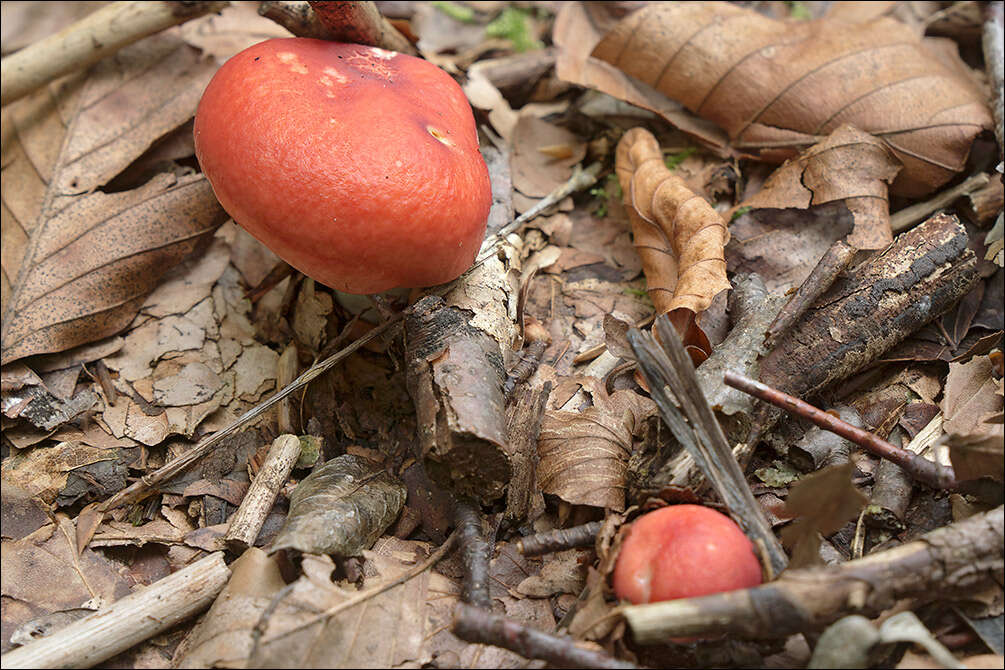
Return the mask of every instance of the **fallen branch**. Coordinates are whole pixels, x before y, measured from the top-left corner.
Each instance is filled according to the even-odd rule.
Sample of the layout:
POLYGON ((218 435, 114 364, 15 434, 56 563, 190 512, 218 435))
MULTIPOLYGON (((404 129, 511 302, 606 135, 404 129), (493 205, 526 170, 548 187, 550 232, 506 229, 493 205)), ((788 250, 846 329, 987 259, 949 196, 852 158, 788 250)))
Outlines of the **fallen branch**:
POLYGON ((491 609, 492 602, 489 592, 489 568, 490 548, 483 536, 481 515, 476 504, 468 500, 459 500, 455 503, 454 518, 464 573, 463 588, 461 598, 463 602, 477 607, 491 609))
POLYGON ((904 231, 940 209, 947 207, 960 197, 968 195, 981 189, 989 183, 989 176, 983 172, 970 177, 956 186, 939 193, 929 200, 914 204, 900 210, 890 217, 890 225, 894 235, 904 231))
POLYGON ((0 68, 0 104, 5 106, 62 76, 89 66, 143 38, 184 22, 225 8, 230 2, 190 2, 168 1, 148 2, 124 1, 110 4, 59 32, 3 58, 0 68))
POLYGON ((300 440, 296 435, 284 434, 276 438, 270 447, 264 464, 252 482, 237 511, 231 519, 229 527, 224 539, 228 547, 236 553, 242 553, 254 543, 271 509, 280 490, 286 482, 300 454, 301 449, 300 440))
POLYGON ((525 556, 535 556, 575 548, 592 546, 603 525, 603 521, 595 521, 565 529, 561 528, 535 534, 517 540, 517 550, 525 556))
POLYGON ((107 607, 74 622, 49 635, 2 655, 2 668, 35 668, 92 667, 170 628, 179 622, 208 608, 230 578, 230 571, 224 562, 222 551, 207 556, 193 564, 115 602, 107 607))
POLYGON ((660 643, 673 636, 729 634, 753 638, 778 638, 791 634, 818 630, 848 614, 876 615, 904 598, 920 598, 930 602, 939 597, 966 597, 983 585, 996 583, 995 576, 1005 569, 1005 518, 1001 507, 933 531, 910 543, 835 566, 790 570, 775 581, 753 588, 706 596, 624 607, 620 611, 627 621, 637 642, 645 644, 660 643))

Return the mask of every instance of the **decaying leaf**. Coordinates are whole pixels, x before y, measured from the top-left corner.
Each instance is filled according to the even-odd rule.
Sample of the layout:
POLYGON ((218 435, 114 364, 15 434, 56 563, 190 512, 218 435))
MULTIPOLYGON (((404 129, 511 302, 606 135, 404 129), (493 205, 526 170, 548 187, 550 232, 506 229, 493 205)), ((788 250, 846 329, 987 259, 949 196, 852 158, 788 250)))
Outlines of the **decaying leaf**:
POLYGON ((406 488, 383 469, 360 457, 347 454, 331 460, 303 480, 293 492, 290 502, 290 511, 285 524, 272 546, 272 551, 289 548, 312 554, 332 554, 342 557, 356 556, 369 547, 397 517, 406 497, 406 488))
POLYGON ((944 428, 947 433, 942 440, 950 448, 950 457, 958 478, 964 480, 989 476, 1001 480, 1005 477, 1003 449, 1005 449, 1005 429, 1002 420, 1003 402, 1003 380, 995 376, 994 364, 989 356, 976 356, 966 363, 951 363, 941 406, 945 419, 944 428))
POLYGON ((538 440, 539 463, 537 473, 542 492, 556 495, 570 503, 596 506, 620 511, 624 509, 628 457, 632 451, 632 437, 655 410, 651 401, 631 391, 618 391, 608 397, 597 387, 594 394, 595 405, 582 412, 549 411, 545 414, 538 440))
POLYGON ((820 534, 826 536, 835 532, 856 515, 868 500, 851 482, 853 463, 847 463, 830 466, 803 477, 790 489, 785 506, 787 512, 800 518, 781 531, 782 540, 792 553, 791 568, 802 567, 819 562, 820 534))
POLYGON ((847 123, 884 140, 905 167, 892 188, 895 194, 918 197, 945 183, 963 168, 973 138, 992 123, 983 95, 966 75, 958 55, 949 60, 905 25, 885 17, 858 23, 826 19, 798 22, 777 21, 737 5, 720 2, 695 3, 651 3, 627 17, 603 38, 591 55, 618 68, 725 130, 734 149, 779 162, 826 136, 847 123))
POLYGON ((724 220, 705 200, 688 189, 684 182, 665 166, 658 142, 650 132, 636 127, 624 135, 617 147, 616 168, 633 228, 635 246, 642 260, 649 295, 658 314, 668 313, 686 347, 701 349, 705 359, 712 350, 707 338, 694 321, 695 316, 709 307, 716 295, 731 287, 726 275, 724 246, 730 237, 724 220))
POLYGON ((849 209, 854 221, 854 227, 847 239, 848 244, 859 249, 881 249, 893 242, 889 222, 888 186, 902 167, 884 142, 851 126, 845 125, 838 128, 823 141, 806 150, 796 159, 787 162, 771 175, 760 191, 740 204, 737 208, 764 209, 808 208, 840 201, 849 209))
POLYGON ((126 326, 163 274, 193 251, 201 240, 206 239, 226 217, 214 196, 208 181, 199 174, 179 179, 164 174, 139 189, 117 194, 94 193, 74 201, 36 230, 3 320, 2 341, 2 364, 30 355, 58 351, 114 334, 126 326))

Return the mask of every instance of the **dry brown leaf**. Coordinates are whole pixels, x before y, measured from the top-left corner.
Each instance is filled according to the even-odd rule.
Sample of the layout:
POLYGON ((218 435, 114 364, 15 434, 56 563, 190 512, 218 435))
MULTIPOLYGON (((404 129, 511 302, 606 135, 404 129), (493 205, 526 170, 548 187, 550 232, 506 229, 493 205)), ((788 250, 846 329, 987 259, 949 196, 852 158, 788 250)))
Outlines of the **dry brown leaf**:
POLYGON ((686 346, 701 349, 705 358, 712 351, 707 339, 695 322, 694 317, 709 307, 717 294, 731 287, 726 275, 724 247, 730 237, 724 220, 705 200, 688 189, 685 183, 665 166, 658 142, 652 134, 641 128, 634 128, 624 135, 617 147, 616 168, 633 228, 635 246, 641 258, 647 281, 647 289, 658 314, 668 313, 686 346))
POLYGON ((596 506, 620 511, 624 509, 628 457, 632 452, 632 435, 642 427, 645 419, 656 410, 652 402, 630 391, 618 391, 608 397, 600 390, 599 383, 594 385, 594 406, 582 412, 548 411, 543 420, 538 442, 539 464, 537 474, 542 492, 556 495, 569 503, 596 506))
POLYGON ((851 126, 845 125, 840 127, 823 141, 806 150, 796 159, 788 161, 771 175, 760 191, 740 204, 738 208, 763 209, 803 209, 842 201, 854 218, 854 227, 845 242, 858 249, 881 249, 892 243, 892 233, 889 224, 888 184, 892 182, 902 167, 885 143, 851 126))
POLYGON ((520 116, 513 130, 511 163, 513 187, 527 196, 538 198, 544 197, 566 182, 571 176, 573 167, 585 157, 586 145, 569 131, 532 116, 520 116), (559 144, 567 146, 570 150, 568 155, 563 158, 548 156, 541 149, 559 144))
POLYGON ((945 432, 964 435, 978 432, 982 424, 989 417, 1002 410, 1002 397, 998 390, 1002 382, 994 377, 993 365, 989 356, 977 356, 964 363, 950 363, 946 381, 943 400, 940 404, 945 419, 944 428, 945 432))
POLYGON ((178 180, 164 174, 142 188, 119 194, 94 193, 77 200, 38 228, 2 324, 3 365, 29 355, 59 351, 118 332, 128 324, 163 274, 193 251, 225 218, 208 182, 200 174, 178 180))
POLYGON ((884 17, 858 24, 825 19, 802 22, 777 21, 736 5, 720 2, 695 3, 652 3, 627 17, 603 38, 591 55, 618 68, 635 79, 658 90, 725 130, 734 149, 778 162, 825 137, 841 125, 849 124, 884 140, 905 167, 892 188, 896 194, 919 197, 946 182, 963 168, 973 139, 981 131, 991 127, 991 117, 982 94, 958 66, 947 65, 942 45, 934 48, 904 24, 884 17))
POLYGON ((856 515, 868 500, 851 482, 853 464, 849 463, 829 466, 802 478, 790 490, 784 507, 790 515, 799 517, 794 523, 782 530, 782 540, 792 553, 790 568, 801 567, 821 562, 819 552, 821 535, 828 536, 837 531, 856 515))

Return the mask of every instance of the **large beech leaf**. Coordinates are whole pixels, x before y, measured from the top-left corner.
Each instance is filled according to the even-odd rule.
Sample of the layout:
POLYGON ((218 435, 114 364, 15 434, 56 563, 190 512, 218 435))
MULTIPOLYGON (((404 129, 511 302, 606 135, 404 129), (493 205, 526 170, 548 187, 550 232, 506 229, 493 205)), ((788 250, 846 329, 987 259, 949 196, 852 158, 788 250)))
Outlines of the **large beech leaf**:
POLYGON ((127 325, 162 275, 186 256, 226 218, 204 176, 194 175, 178 179, 170 175, 161 175, 139 189, 117 194, 94 193, 74 200, 36 231, 3 320, 2 339, 2 364, 30 355, 60 351, 116 333, 127 325))
POLYGON ((591 55, 614 66, 725 130, 734 149, 768 160, 782 160, 815 143, 846 123, 883 139, 905 166, 894 185, 894 193, 919 197, 946 182, 963 168, 973 139, 981 130, 991 128, 991 117, 983 96, 966 74, 957 54, 947 55, 941 43, 937 47, 894 19, 880 18, 858 23, 830 19, 802 22, 777 21, 733 4, 719 2, 651 3, 625 18, 598 43, 591 55))
POLYGON ((691 355, 702 361, 712 352, 707 337, 695 324, 695 315, 707 309, 717 294, 731 287, 726 275, 724 247, 729 238, 725 221, 703 198, 690 190, 682 179, 671 172, 664 163, 658 142, 652 134, 641 128, 634 128, 623 136, 616 150, 616 169, 632 224, 635 245, 641 259, 647 282, 647 289, 658 314, 668 313, 687 348, 701 350, 691 355))
POLYGON ((847 239, 848 244, 859 249, 882 249, 892 243, 893 238, 889 223, 888 186, 902 167, 884 142, 847 124, 839 128, 823 141, 806 150, 796 159, 788 161, 771 175, 760 191, 740 204, 739 209, 803 209, 842 201, 852 215, 854 226, 847 239))
POLYGON ((368 460, 352 455, 344 455, 329 461, 306 477, 297 487, 291 497, 289 516, 272 547, 273 551, 289 548, 312 554, 332 554, 343 557, 356 556, 370 547, 398 515, 404 503, 407 494, 406 487, 385 471, 368 460))

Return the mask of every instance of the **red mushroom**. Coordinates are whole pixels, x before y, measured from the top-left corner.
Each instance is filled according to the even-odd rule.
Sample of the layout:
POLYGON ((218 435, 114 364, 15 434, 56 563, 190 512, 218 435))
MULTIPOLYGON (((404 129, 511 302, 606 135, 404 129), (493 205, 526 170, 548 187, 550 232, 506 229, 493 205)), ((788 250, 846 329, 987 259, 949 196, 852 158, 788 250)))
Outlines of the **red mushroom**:
POLYGON ((480 154, 473 115, 462 90, 450 76, 425 60, 372 47, 299 38, 269 40, 248 48, 225 63, 206 88, 195 117, 194 134, 197 159, 225 210, 242 226, 296 268, 324 284, 349 293, 374 293, 397 287, 429 286, 454 279, 470 266, 482 241, 492 197, 487 169, 480 154))
POLYGON ((649 512, 633 522, 623 543, 613 573, 613 589, 618 597, 638 604, 704 595, 755 586, 761 583, 761 568, 750 541, 735 522, 717 511, 698 505, 676 505, 649 512))

